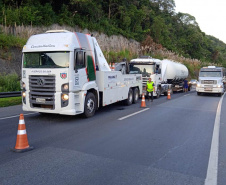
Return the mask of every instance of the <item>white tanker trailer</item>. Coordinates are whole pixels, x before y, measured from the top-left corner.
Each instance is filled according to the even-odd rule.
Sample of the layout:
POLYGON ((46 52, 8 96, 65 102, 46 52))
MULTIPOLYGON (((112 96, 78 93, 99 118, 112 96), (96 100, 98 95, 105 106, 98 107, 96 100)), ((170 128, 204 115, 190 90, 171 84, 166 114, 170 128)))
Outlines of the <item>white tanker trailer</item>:
MULTIPOLYGON (((171 93, 177 91, 183 91, 183 83, 184 79, 188 77, 188 70, 186 66, 177 62, 165 59, 166 60, 160 60, 152 58, 148 56, 143 56, 136 59, 132 59, 129 64, 130 68, 129 74, 142 74, 143 84, 143 93, 145 93, 146 95, 145 87, 148 80, 151 77, 155 85, 155 90, 152 96, 156 96, 157 98, 162 94, 167 95, 167 92, 169 88, 171 92, 171 93)), ((190 91, 190 86, 189 89, 190 91)))
MULTIPOLYGON (((161 61, 161 66, 162 70, 161 74, 162 76, 163 82, 168 84, 172 84, 172 91, 182 91, 183 89, 183 83, 184 79, 188 77, 188 70, 186 66, 180 63, 165 59, 161 61)), ((189 89, 190 91, 190 88, 189 89)))

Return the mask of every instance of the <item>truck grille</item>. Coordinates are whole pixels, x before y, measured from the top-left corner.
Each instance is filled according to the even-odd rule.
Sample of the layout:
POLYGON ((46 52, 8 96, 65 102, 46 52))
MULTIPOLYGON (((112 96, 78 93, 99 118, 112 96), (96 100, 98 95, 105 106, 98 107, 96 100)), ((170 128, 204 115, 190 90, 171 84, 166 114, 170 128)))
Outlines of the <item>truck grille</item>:
POLYGON ((147 86, 146 85, 146 84, 150 77, 142 77, 142 81, 143 85, 147 86))
POLYGON ((215 80, 203 80, 202 79, 201 84, 217 84, 217 81, 215 80))
POLYGON ((55 76, 50 76, 46 75, 44 76, 34 75, 30 75, 29 78, 29 85, 30 89, 29 98, 31 107, 43 108, 50 109, 54 109, 55 107, 55 76))

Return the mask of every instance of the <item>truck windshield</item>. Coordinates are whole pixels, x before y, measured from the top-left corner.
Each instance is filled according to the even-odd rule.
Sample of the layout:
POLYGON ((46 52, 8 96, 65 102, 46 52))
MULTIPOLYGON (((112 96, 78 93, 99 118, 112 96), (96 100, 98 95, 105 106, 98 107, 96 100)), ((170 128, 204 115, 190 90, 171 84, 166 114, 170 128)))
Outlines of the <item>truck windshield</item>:
POLYGON ((26 68, 68 68, 69 66, 69 52, 33 52, 28 52, 23 54, 23 67, 26 68))
POLYGON ((222 75, 221 71, 201 71, 199 75, 199 77, 222 77, 222 75))
POLYGON ((142 74, 143 77, 149 76, 154 73, 154 69, 155 69, 154 65, 144 65, 134 64, 130 64, 130 74, 142 74))

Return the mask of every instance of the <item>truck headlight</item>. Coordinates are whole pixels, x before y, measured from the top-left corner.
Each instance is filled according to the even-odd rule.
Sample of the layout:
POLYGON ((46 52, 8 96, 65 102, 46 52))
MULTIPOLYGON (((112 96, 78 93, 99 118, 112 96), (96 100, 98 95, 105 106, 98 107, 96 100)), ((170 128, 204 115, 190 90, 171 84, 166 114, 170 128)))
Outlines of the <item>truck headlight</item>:
POLYGON ((64 84, 63 87, 64 90, 68 90, 69 89, 69 85, 68 84, 64 84))
POLYGON ((195 86, 197 87, 201 87, 201 85, 199 83, 195 86))
POLYGON ((67 84, 62 84, 61 89, 62 92, 69 92, 69 83, 65 83, 67 84))
POLYGON ((24 104, 26 104, 26 94, 23 90, 22 92, 22 99, 24 104))
POLYGON ((218 84, 217 86, 218 88, 222 88, 222 85, 218 84))
POLYGON ((22 88, 25 92, 26 89, 26 85, 23 81, 22 83, 22 79, 20 82, 21 90, 22 88))
POLYGON ((62 94, 62 99, 63 101, 67 101, 69 99, 69 95, 67 94, 62 94))

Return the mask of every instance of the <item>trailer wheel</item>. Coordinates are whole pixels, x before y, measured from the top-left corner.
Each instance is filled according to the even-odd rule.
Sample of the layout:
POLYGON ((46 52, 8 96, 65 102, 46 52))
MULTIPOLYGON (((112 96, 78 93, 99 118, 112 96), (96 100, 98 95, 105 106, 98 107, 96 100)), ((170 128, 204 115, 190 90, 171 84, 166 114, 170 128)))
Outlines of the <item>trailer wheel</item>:
POLYGON ((138 88, 135 88, 133 91, 133 102, 134 104, 138 102, 139 96, 139 92, 138 88))
POLYGON ((125 103, 127 106, 132 104, 133 102, 133 92, 131 88, 130 88, 128 92, 128 97, 125 101, 125 103))
POLYGON ((96 106, 96 102, 95 97, 93 93, 89 92, 86 96, 85 100, 84 109, 84 117, 89 118, 87 117, 91 117, 95 114, 96 106))

